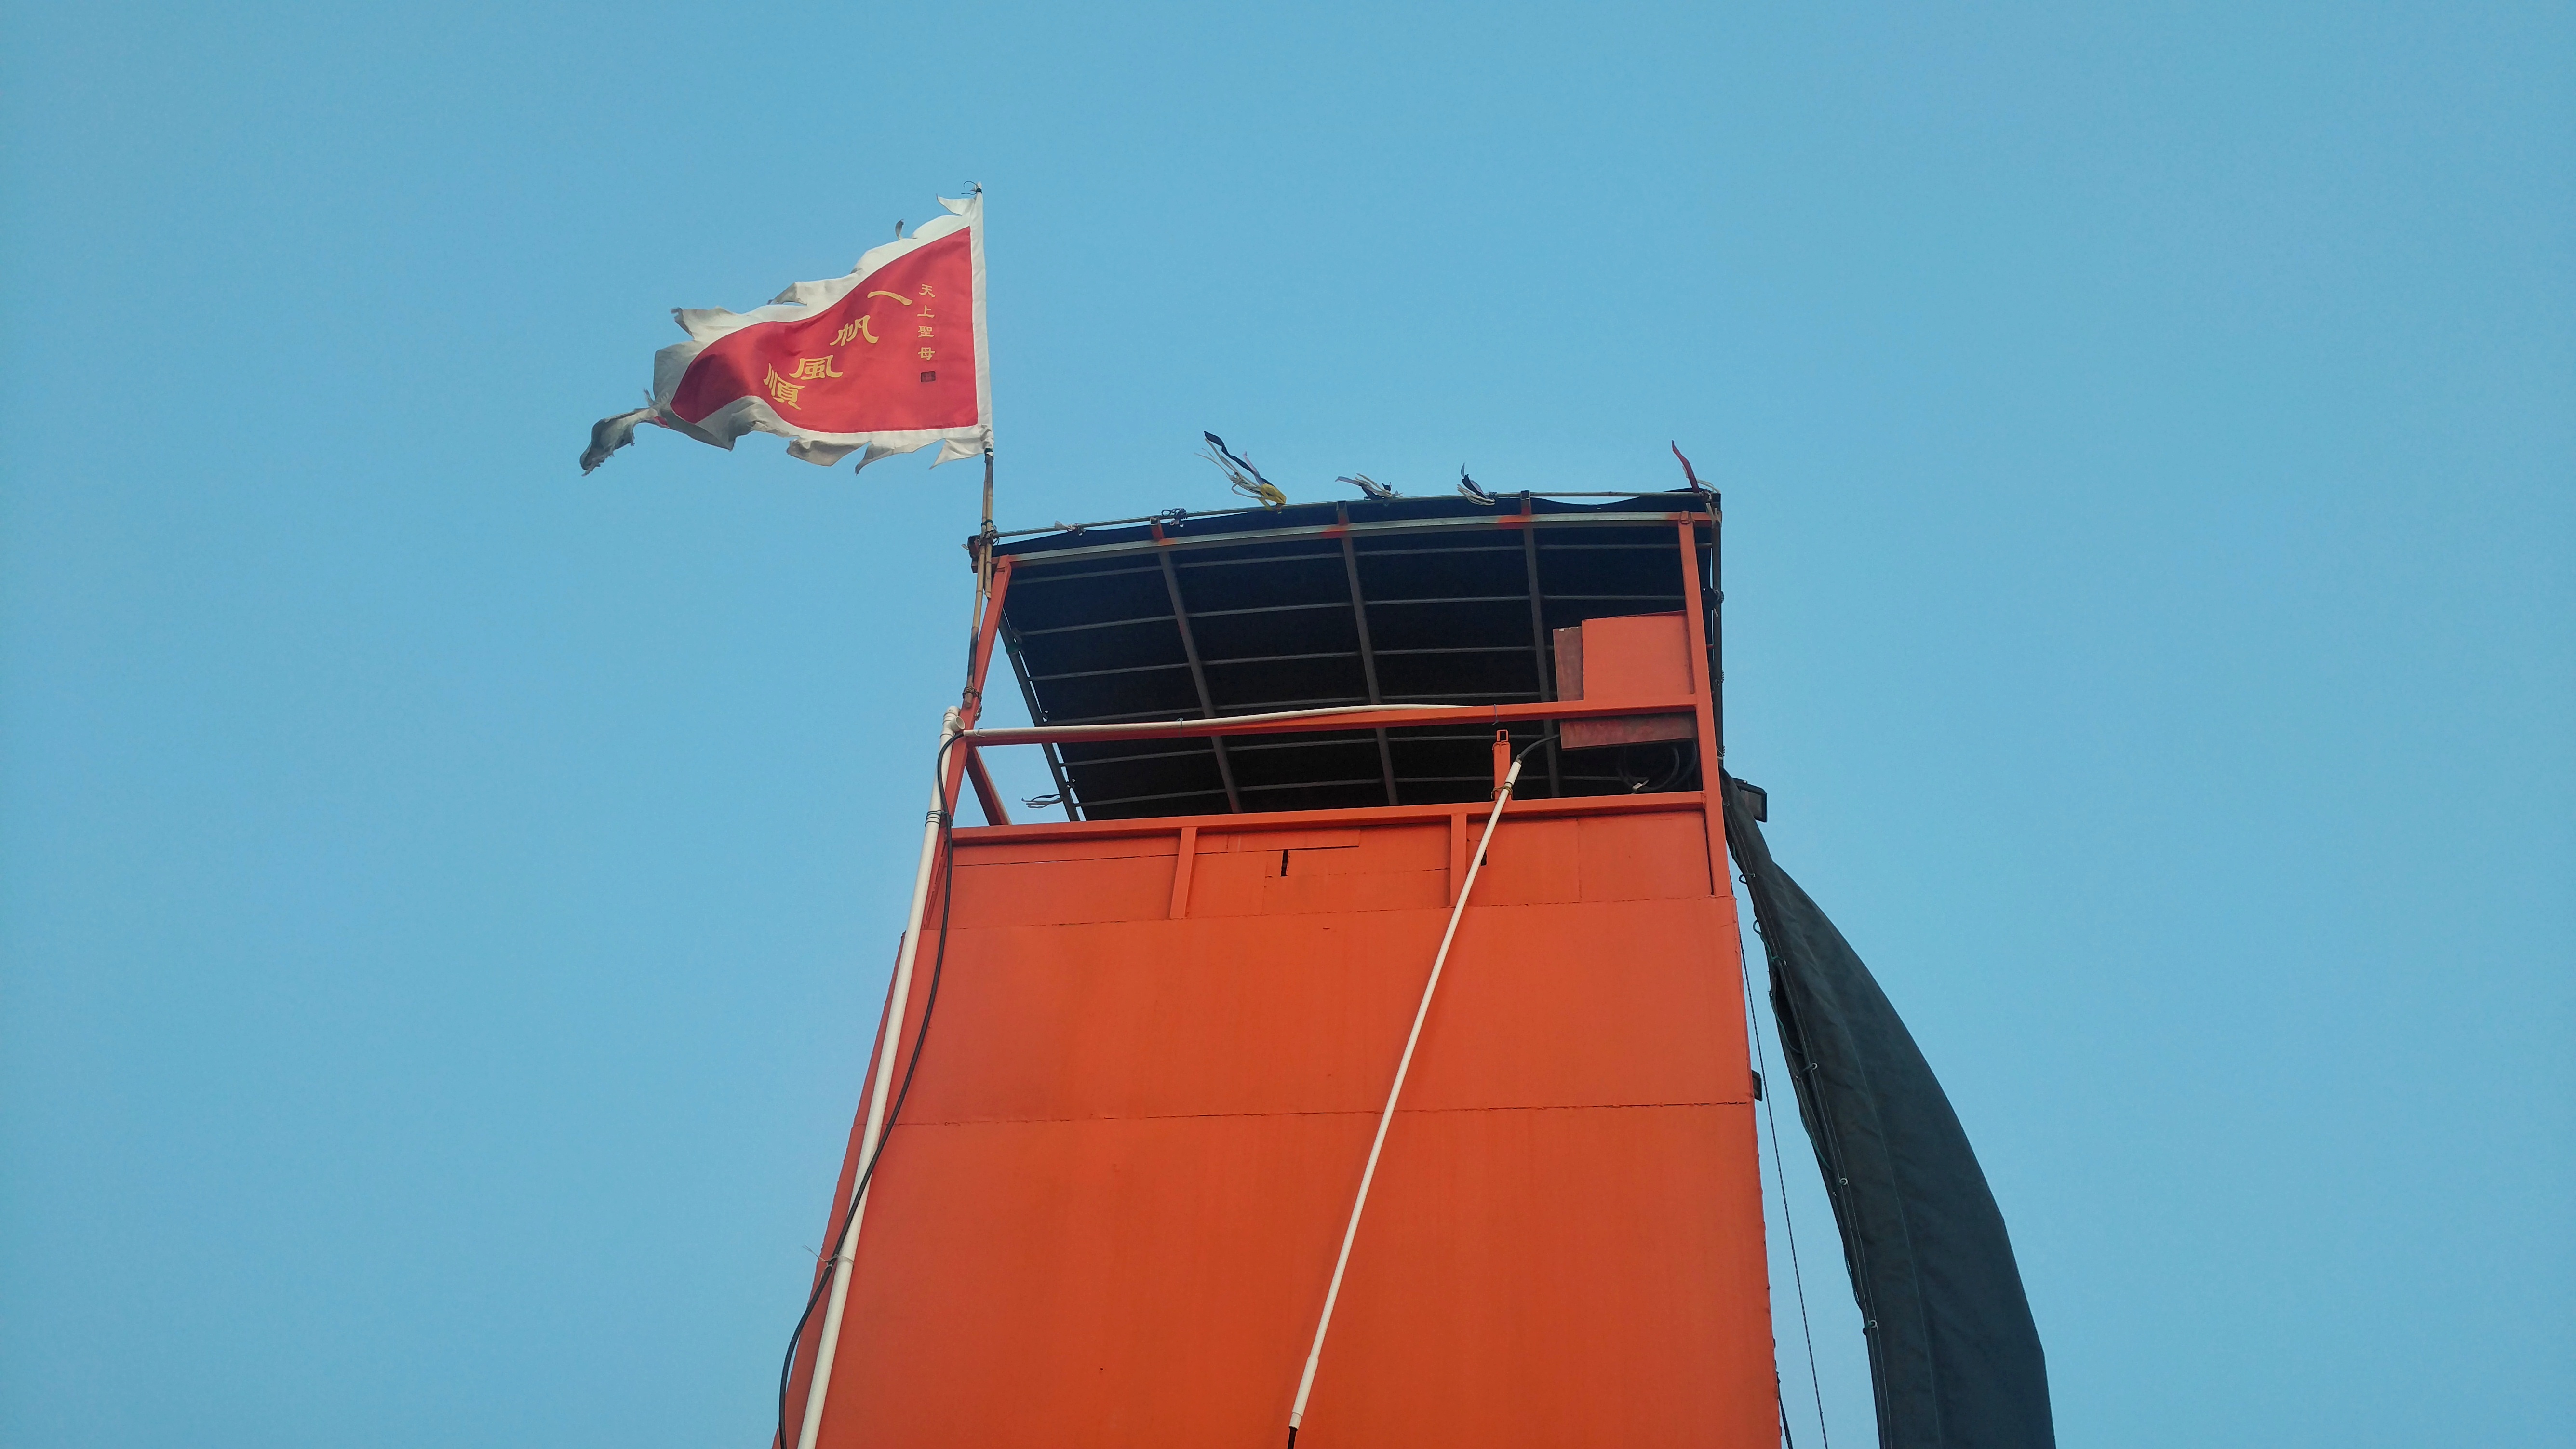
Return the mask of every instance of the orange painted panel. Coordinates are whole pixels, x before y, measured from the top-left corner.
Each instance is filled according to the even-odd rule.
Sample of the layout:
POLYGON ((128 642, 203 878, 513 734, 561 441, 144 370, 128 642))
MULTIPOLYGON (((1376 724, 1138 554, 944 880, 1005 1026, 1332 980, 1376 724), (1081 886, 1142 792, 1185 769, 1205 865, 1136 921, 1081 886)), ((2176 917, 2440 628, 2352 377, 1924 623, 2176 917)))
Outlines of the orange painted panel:
MULTIPOLYGON (((1108 926, 953 930, 932 1047, 914 1087, 906 1119, 922 1123, 1294 1111, 1373 1111, 1383 1102, 1446 912, 1385 913, 1365 922, 1307 915, 1259 923, 1205 918, 1108 926)), ((1749 1099, 1738 976, 1719 948, 1725 918, 1708 900, 1469 908, 1408 1086, 1408 1106, 1625 1106, 1749 1099)))
MULTIPOLYGON (((1610 905, 1499 906, 1480 911, 1471 900, 1406 1087, 1405 1106, 1425 1108, 1616 1106, 1750 1102, 1740 980, 1718 934, 1728 923, 1712 901, 1660 901, 1610 905)), ((1372 1107, 1380 1104, 1430 961, 1426 949, 1411 967, 1392 1036, 1378 1046, 1386 1061, 1373 1083, 1372 1107)))
MULTIPOLYGON (((1582 839, 1582 900, 1596 902, 1702 897, 1714 894, 1711 861, 1724 847, 1711 839, 1711 815, 1694 811, 1632 816, 1587 816, 1577 820, 1582 839)), ((1732 891, 1720 896, 1732 921, 1732 891)))
POLYGON ((985 921, 997 924, 1065 924, 1157 918, 1167 915, 1175 855, 1168 847, 1157 855, 1048 861, 1026 866, 958 863, 954 873, 956 904, 952 921, 985 921))
POLYGON ((1373 847, 1383 848, 1384 838, 1365 835, 1357 828, 1331 828, 1327 829, 1271 829, 1204 832, 1202 849, 1206 851, 1247 852, 1260 853, 1284 849, 1295 850, 1344 848, 1358 847, 1366 838, 1373 847))
POLYGON ((961 842, 958 853, 959 865, 1020 864, 1048 860, 1086 860, 1157 856, 1168 858, 1174 854, 1175 832, 1168 830, 1154 833, 1087 838, 1078 836, 1050 839, 1041 844, 996 845, 961 842))
POLYGON ((1753 1155, 1751 1107, 1638 1108, 1527 1112, 1398 1113, 1317 1380, 1300 1446, 1772 1446, 1778 1433, 1768 1315, 1741 1310, 1768 1297, 1761 1237, 1739 1227, 1759 1220, 1758 1185, 1722 1166, 1753 1155))
MULTIPOLYGON (((1495 834, 1476 884, 1476 901, 1485 905, 1573 902, 1582 900, 1581 820, 1572 818, 1515 821, 1507 814, 1495 834)), ((1469 851, 1486 824, 1484 815, 1469 816, 1469 851)))
MULTIPOLYGON (((1563 698, 1594 702, 1646 700, 1694 693, 1687 618, 1681 611, 1660 614, 1597 618, 1555 632, 1559 688, 1563 698)), ((1692 739, 1696 727, 1692 714, 1564 720, 1560 732, 1565 749, 1581 749, 1636 742, 1692 739)))
MULTIPOLYGON (((982 844, 960 865, 937 1021, 870 1201, 823 1433, 826 1449, 1036 1444, 1132 1448, 1277 1445, 1370 1138, 1447 914, 1448 827, 1406 820, 1342 831, 1230 829, 1198 836, 1186 919, 1168 919, 1179 831, 1153 838, 1163 853, 1081 859, 1062 839, 982 844)), ((1771 1445, 1776 1430, 1766 1284, 1732 897, 1711 893, 1704 813, 1693 810, 1506 820, 1465 915, 1388 1144, 1300 1442, 1308 1446, 1771 1445)))
POLYGON ((1582 622, 1582 699, 1588 702, 1629 701, 1686 696, 1692 693, 1690 651, 1684 613, 1677 612, 1591 619, 1582 622))
POLYGON ((1192 875, 1190 917, 1383 911, 1445 907, 1448 903, 1448 827, 1441 825, 1386 826, 1354 830, 1203 833, 1192 875))

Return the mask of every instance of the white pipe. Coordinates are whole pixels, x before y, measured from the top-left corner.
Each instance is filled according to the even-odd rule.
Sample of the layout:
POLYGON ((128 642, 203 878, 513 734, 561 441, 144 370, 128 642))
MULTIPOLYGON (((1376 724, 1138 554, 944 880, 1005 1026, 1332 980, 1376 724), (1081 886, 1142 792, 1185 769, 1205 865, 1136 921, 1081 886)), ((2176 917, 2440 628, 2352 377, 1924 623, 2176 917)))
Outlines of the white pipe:
MULTIPOLYGON (((945 788, 948 742, 963 731, 960 711, 952 706, 943 716, 940 752, 913 890, 876 1063, 867 1116, 853 1171, 865 1175, 881 1138, 936 858, 946 808, 945 788)), ((832 1282, 796 1449, 814 1449, 830 1382, 867 1195, 866 1187, 854 1178, 856 1200, 831 1263, 832 1282)))
POLYGON ((1289 1443, 1292 1447, 1309 1399, 1340 1288, 1388 1130, 1463 911, 1499 820, 1521 773, 1522 761, 1513 759, 1452 910, 1420 1002, 1379 1122, 1341 1245, 1313 1343, 1306 1361, 1289 1418, 1289 1443))

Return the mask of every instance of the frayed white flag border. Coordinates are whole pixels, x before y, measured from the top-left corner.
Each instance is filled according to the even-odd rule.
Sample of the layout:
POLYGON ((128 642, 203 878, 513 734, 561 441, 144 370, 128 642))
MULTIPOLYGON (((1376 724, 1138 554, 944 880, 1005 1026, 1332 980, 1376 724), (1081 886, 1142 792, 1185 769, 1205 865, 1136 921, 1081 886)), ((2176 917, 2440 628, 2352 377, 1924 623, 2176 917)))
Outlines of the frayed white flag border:
POLYGON ((866 251, 846 276, 792 284, 770 303, 743 314, 722 309, 674 309, 673 316, 690 338, 657 351, 649 411, 653 422, 727 450, 746 433, 759 432, 786 437, 790 457, 828 467, 857 452, 859 470, 880 459, 940 444, 932 466, 983 455, 992 446, 992 414, 986 320, 983 196, 980 186, 964 199, 937 198, 948 215, 924 224, 911 235, 866 251), (692 361, 716 340, 754 324, 800 321, 830 307, 892 261, 961 230, 969 232, 977 422, 968 427, 864 433, 828 433, 800 427, 784 419, 765 398, 738 397, 693 425, 670 411, 676 392, 692 361))

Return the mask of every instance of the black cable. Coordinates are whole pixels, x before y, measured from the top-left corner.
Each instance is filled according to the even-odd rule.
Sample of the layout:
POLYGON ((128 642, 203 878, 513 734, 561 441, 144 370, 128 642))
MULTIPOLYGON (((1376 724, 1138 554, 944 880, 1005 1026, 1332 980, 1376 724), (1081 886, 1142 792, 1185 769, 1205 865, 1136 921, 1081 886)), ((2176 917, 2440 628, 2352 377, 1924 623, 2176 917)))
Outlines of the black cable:
MULTIPOLYGON (((942 857, 941 910, 933 967, 912 1052, 872 1154, 854 1181, 848 1207, 830 1242, 829 1268, 821 1275, 792 1331, 780 1377, 774 1449, 786 1449, 784 1430, 792 1371, 805 1326, 840 1271, 840 1244, 845 1240, 908 1095, 922 1055, 942 979, 955 865, 952 841, 956 800, 949 794, 944 775, 948 751, 962 735, 954 734, 943 740, 936 757, 935 776, 940 788, 939 834, 936 848, 942 857)), ((888 1021, 888 1032, 900 1031, 900 1021, 888 1021)))
POLYGON ((1513 757, 1515 764, 1525 761, 1528 755, 1546 744, 1559 738, 1559 732, 1553 728, 1545 731, 1530 744, 1518 750, 1513 757))
POLYGON ((1661 776, 1629 773, 1628 763, 1642 746, 1630 746, 1614 759, 1613 767, 1619 779, 1629 793, 1659 793, 1670 789, 1677 784, 1693 760, 1680 741, 1667 746, 1670 763, 1661 776))

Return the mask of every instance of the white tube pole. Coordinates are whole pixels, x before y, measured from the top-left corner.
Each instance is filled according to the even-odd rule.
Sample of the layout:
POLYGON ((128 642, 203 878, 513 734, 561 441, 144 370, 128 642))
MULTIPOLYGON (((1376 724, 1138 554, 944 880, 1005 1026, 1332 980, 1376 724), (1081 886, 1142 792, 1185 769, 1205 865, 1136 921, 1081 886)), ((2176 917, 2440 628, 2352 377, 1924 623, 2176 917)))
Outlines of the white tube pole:
MULTIPOLYGON (((897 961, 855 1172, 865 1174, 881 1139, 924 919, 945 814, 946 744, 963 729, 960 711, 952 706, 944 715, 937 769, 904 934, 897 961)), ((814 1449, 831 1376, 868 1191, 855 1177, 856 1200, 831 1263, 832 1282, 796 1449, 814 1449)))
POLYGON ((1289 1418, 1289 1443, 1292 1448, 1311 1394, 1325 1340, 1380 1155, 1454 936, 1496 827, 1521 772, 1522 762, 1516 758, 1511 764, 1450 915, 1381 1115, 1343 1238, 1313 1343, 1306 1360, 1289 1418))

